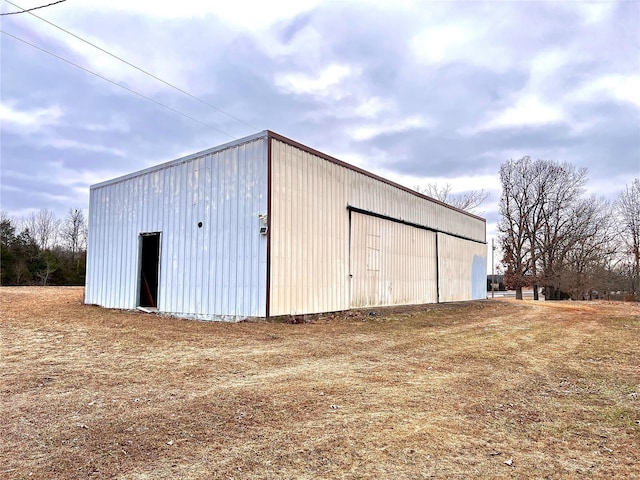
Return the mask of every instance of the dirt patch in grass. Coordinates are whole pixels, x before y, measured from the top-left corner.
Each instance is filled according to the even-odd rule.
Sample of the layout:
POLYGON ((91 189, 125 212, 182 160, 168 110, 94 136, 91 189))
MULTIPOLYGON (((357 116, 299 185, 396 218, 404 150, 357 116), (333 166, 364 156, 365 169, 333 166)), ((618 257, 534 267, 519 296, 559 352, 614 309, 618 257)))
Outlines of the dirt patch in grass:
POLYGON ((222 479, 425 478, 640 478, 640 305, 627 303, 587 302, 545 302, 498 300, 413 308, 356 312, 315 317, 304 323, 204 323, 83 305, 80 288, 1 288, 0 293, 1 332, 0 394, 2 413, 0 478, 116 478, 129 479, 218 478, 222 479))

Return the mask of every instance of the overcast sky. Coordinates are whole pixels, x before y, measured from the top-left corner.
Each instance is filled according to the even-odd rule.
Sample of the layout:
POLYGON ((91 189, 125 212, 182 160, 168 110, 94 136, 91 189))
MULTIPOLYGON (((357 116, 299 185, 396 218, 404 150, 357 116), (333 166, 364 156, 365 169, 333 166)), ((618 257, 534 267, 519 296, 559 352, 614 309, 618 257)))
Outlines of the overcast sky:
MULTIPOLYGON (((204 100, 229 116, 170 88, 27 13, 2 17, 1 29, 209 125, 190 120, 5 35, 1 35, 1 209, 15 218, 46 207, 62 218, 70 208, 88 208, 89 185, 268 129, 410 187, 434 182, 450 183, 455 191, 484 188, 491 193, 481 212, 487 219, 488 239, 494 235, 500 189, 497 170, 503 161, 524 156, 570 162, 589 169, 591 192, 612 198, 640 172, 640 2, 546 2, 278 1, 212 1, 68 0, 33 13, 109 51, 204 100)), ((24 9, 46 4, 49 0, 11 0, 24 9)), ((0 0, 3 13, 20 10, 4 0, 0 0)))

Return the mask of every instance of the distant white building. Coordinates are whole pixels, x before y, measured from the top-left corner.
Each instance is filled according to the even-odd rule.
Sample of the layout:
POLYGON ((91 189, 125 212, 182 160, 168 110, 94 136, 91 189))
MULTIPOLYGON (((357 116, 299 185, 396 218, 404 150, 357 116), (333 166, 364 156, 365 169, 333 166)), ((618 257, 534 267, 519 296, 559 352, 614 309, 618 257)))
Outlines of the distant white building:
POLYGON ((444 302, 486 298, 486 220, 454 208, 269 131, 264 132, 90 187, 89 235, 85 302, 111 308, 134 309, 140 306, 187 318, 224 320, 337 311, 363 307, 444 302))

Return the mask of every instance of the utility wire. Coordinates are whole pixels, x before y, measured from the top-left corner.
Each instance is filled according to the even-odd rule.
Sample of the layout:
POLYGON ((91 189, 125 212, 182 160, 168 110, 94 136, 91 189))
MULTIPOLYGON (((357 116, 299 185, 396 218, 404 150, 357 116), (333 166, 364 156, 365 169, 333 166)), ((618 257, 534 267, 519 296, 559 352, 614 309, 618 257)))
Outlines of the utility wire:
MULTIPOLYGON (((233 119, 254 130, 260 130, 258 128, 223 110, 208 102, 192 94, 177 86, 172 84, 153 74, 122 58, 79 36, 35 14, 29 13, 33 16, 87 44, 116 59, 160 82, 205 105, 233 119)), ((17 8, 23 8, 9 0, 4 1, 17 8)), ((15 12, 19 14, 24 12, 15 12)), ((28 10, 23 11, 28 12, 28 10)))
POLYGON ((61 3, 65 2, 67 0, 58 0, 58 1, 44 5, 27 9, 26 10, 10 2, 6 2, 21 9, 21 11, 13 12, 9 12, 0 14, 0 16, 13 15, 31 12, 31 11, 47 7, 61 3))
POLYGON ((205 122, 199 120, 143 94, 140 93, 124 85, 118 83, 108 78, 79 65, 56 54, 5 31, 0 30, 1 33, 52 56, 88 73, 93 75, 127 91, 147 100, 157 105, 184 117, 207 127, 233 139, 237 139, 237 138, 205 122))

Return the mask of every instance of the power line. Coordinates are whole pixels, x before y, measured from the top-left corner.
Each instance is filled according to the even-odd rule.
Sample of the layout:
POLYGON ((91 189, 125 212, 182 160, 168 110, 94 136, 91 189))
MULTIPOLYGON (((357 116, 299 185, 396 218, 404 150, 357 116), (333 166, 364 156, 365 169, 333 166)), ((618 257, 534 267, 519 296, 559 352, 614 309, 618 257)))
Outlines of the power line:
POLYGON ((27 9, 26 10, 10 2, 7 2, 18 8, 21 8, 21 11, 13 12, 9 12, 0 14, 0 16, 13 15, 31 12, 31 11, 47 7, 61 3, 65 2, 67 0, 58 0, 58 1, 44 5, 27 9))
MULTIPOLYGON (((258 130, 260 129, 225 111, 206 101, 188 92, 181 88, 166 81, 161 78, 126 60, 83 38, 35 14, 31 13, 31 15, 52 26, 97 49, 113 58, 118 60, 154 79, 207 106, 233 119, 254 130, 258 130)), ((17 8, 23 8, 9 0, 4 1, 17 8)))
POLYGON ((52 56, 69 64, 79 69, 91 74, 127 91, 147 100, 157 105, 184 117, 207 127, 233 139, 237 139, 237 138, 205 122, 199 120, 143 94, 140 93, 132 89, 77 64, 54 53, 36 45, 5 31, 0 30, 1 33, 52 56))

